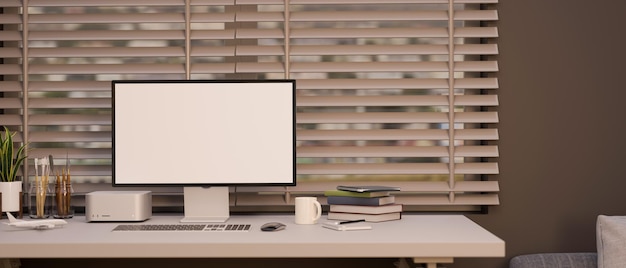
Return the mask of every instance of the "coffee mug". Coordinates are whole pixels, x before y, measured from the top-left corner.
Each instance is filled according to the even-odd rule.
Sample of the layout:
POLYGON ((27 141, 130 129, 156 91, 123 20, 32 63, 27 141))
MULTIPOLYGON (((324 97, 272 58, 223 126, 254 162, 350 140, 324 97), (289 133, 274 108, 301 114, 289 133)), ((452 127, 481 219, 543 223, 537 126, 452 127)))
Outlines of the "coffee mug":
POLYGON ((318 201, 316 197, 295 197, 295 224, 316 224, 318 219, 321 217, 322 210, 321 205, 318 201))

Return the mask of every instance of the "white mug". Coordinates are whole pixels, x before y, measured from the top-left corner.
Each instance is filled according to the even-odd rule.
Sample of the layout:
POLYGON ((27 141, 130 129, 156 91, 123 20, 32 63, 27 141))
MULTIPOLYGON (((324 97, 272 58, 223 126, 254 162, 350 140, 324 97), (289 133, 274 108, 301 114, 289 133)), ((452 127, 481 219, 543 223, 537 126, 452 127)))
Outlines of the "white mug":
POLYGON ((316 197, 295 197, 295 224, 316 224, 318 219, 321 217, 322 209, 320 204, 316 197))

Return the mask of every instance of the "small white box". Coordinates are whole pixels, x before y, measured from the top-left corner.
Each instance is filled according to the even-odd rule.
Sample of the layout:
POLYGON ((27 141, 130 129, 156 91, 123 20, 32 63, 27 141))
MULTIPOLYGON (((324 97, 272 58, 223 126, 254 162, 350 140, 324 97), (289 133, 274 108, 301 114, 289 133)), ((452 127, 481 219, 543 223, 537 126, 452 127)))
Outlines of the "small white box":
POLYGON ((152 216, 152 197, 150 191, 97 191, 86 194, 85 200, 85 214, 87 222, 108 221, 144 221, 148 219, 152 216))

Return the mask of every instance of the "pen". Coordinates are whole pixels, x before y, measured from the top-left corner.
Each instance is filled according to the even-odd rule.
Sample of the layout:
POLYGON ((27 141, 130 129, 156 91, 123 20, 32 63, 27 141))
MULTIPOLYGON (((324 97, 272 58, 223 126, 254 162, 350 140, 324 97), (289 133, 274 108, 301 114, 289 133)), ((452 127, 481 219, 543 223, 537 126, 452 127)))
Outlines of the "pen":
POLYGON ((352 223, 363 222, 366 220, 364 219, 360 219, 358 220, 354 220, 339 222, 339 224, 347 224, 352 223))

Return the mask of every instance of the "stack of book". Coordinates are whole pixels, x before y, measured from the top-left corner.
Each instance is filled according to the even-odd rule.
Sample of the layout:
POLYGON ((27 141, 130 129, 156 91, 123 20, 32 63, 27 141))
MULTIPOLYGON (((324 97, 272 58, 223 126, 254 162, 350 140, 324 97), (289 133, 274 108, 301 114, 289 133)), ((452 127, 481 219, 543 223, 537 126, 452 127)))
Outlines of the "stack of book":
POLYGON ((327 202, 329 205, 328 220, 363 220, 369 222, 378 222, 394 220, 400 220, 402 211, 402 204, 395 204, 395 197, 390 193, 394 191, 399 191, 398 187, 376 186, 338 186, 336 190, 329 190, 324 193, 327 198, 327 202))

